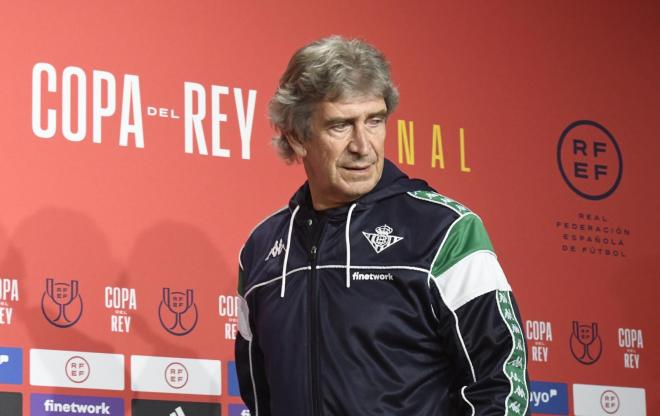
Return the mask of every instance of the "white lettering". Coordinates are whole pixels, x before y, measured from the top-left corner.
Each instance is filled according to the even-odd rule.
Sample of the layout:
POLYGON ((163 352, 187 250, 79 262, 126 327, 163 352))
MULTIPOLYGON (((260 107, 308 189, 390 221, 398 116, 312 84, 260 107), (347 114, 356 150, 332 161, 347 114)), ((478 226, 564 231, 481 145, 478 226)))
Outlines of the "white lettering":
POLYGON ((354 272, 352 276, 353 281, 354 280, 388 280, 390 281, 394 280, 393 275, 390 273, 383 273, 379 274, 371 273, 366 273, 354 272))
POLYGON ((220 295, 218 298, 218 310, 219 316, 227 317, 225 316, 234 317, 238 317, 238 308, 239 300, 237 296, 230 296, 220 295))
POLYGON ((7 307, 0 307, 0 325, 6 325, 11 324, 12 316, 13 312, 13 308, 7 307))
POLYGON ((2 278, 0 281, 0 301, 8 301, 6 300, 14 301, 18 301, 19 299, 18 284, 18 280, 14 279, 2 278))
POLYGON ((131 288, 109 287, 105 287, 105 308, 124 309, 129 309, 133 310, 137 309, 137 301, 135 289, 131 288))
POLYGON ((208 155, 202 124, 202 120, 206 117, 205 92, 204 88, 201 84, 189 82, 184 82, 184 124, 185 146, 185 152, 193 154, 193 138, 197 145, 199 154, 208 155), (197 111, 194 112, 195 103, 193 98, 196 98, 196 105, 197 111))
POLYGON ((32 75, 32 128, 33 132, 37 137, 44 138, 51 138, 55 135, 56 129, 56 110, 52 109, 47 109, 46 123, 46 127, 42 128, 42 108, 41 104, 42 92, 42 74, 46 73, 47 87, 47 92, 56 92, 56 73, 55 69, 51 64, 45 63, 38 63, 34 65, 32 75))
POLYGON ((116 105, 116 81, 114 75, 109 72, 105 71, 94 70, 92 76, 93 80, 92 97, 92 124, 93 132, 92 139, 94 143, 102 143, 102 118, 111 116, 115 113, 116 105), (103 84, 107 85, 105 89, 107 99, 107 103, 104 107, 102 102, 103 90, 103 84))
POLYGON ((68 140, 74 142, 82 141, 86 135, 86 77, 84 72, 81 68, 70 66, 65 68, 62 74, 62 134, 68 140), (77 79, 76 87, 77 91, 77 132, 72 131, 72 113, 71 108, 72 104, 72 100, 73 76, 77 79))
POLYGON ((629 353, 624 353, 624 368, 632 368, 637 369, 639 368, 639 364, 640 358, 639 354, 629 353))
POLYGON ((235 340, 236 338, 237 328, 237 324, 235 323, 225 323, 225 339, 228 340, 235 340))
POLYGON ((543 362, 547 362, 548 360, 548 347, 540 346, 533 345, 532 347, 531 345, 532 359, 534 361, 543 362))
POLYGON ((552 341, 552 330, 551 323, 546 321, 533 321, 527 320, 525 327, 526 331, 526 336, 528 340, 539 341, 552 341))
POLYGON ((621 348, 643 348, 643 340, 642 331, 638 329, 620 328, 618 330, 618 343, 621 348))
POLYGON ((126 333, 130 332, 131 317, 122 315, 111 315, 111 332, 117 332, 126 333))
POLYGON ((128 146, 128 135, 133 133, 135 141, 135 147, 140 148, 144 148, 144 138, 143 131, 142 112, 140 95, 139 78, 137 75, 133 75, 125 74, 124 80, 121 116, 119 146, 128 146), (130 123, 130 112, 132 109, 133 124, 130 123))
POLYGON ((242 90, 239 88, 234 88, 235 101, 239 125, 242 149, 242 159, 250 159, 250 155, 251 135, 253 123, 256 98, 256 90, 249 90, 248 97, 248 102, 247 115, 245 112, 243 101, 242 90))
MULTIPOLYGON (((82 142, 87 136, 87 77, 82 68, 70 66, 62 70, 61 85, 61 134, 70 142, 82 142), (74 113, 73 105, 77 106, 74 113)), ((32 96, 32 128, 35 135, 41 138, 53 138, 57 130, 57 109, 47 109, 45 127, 43 121, 43 82, 45 77, 48 92, 57 92, 57 75, 54 67, 47 63, 38 63, 33 67, 32 80, 33 85, 32 96)), ((116 78, 112 73, 100 70, 92 70, 91 110, 92 116, 92 143, 102 143, 102 120, 116 113, 116 78)), ((139 76, 126 74, 123 78, 124 82, 119 137, 119 146, 128 146, 128 135, 134 134, 136 148, 144 148, 144 140, 139 82, 139 76)))
MULTIPOLYGON (((197 154, 208 155, 207 146, 202 122, 206 117, 206 91, 201 84, 190 82, 184 82, 184 128, 185 152, 191 154, 195 152, 195 144, 197 154)), ((254 112, 256 101, 256 90, 249 90, 247 108, 244 104, 242 91, 239 87, 233 89, 241 142, 241 154, 243 159, 250 159, 251 136, 254 117, 254 112)), ((210 97, 211 101, 211 155, 217 157, 230 157, 231 153, 230 149, 221 147, 221 123, 227 122, 228 118, 227 114, 221 112, 221 95, 229 95, 229 90, 228 86, 211 85, 210 97)), ((180 118, 175 116, 172 110, 172 118, 180 118)))
POLYGON ((219 157, 230 157, 230 150, 221 148, 220 123, 227 121, 227 115, 220 112, 220 95, 227 95, 229 91, 228 87, 212 85, 211 90, 211 104, 212 108, 211 112, 212 122, 212 155, 219 157))
POLYGON ((44 410, 47 412, 59 412, 80 413, 106 415, 111 415, 111 408, 105 401, 97 405, 89 404, 80 404, 76 402, 66 403, 58 403, 51 399, 44 401, 44 410))

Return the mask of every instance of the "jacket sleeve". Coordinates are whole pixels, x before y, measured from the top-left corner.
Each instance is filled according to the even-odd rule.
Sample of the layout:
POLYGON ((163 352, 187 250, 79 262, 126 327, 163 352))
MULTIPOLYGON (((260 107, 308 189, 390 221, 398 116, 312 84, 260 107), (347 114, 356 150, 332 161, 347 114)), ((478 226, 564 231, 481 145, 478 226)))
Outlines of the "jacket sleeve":
POLYGON ((270 416, 270 394, 264 370, 264 364, 263 355, 258 345, 258 341, 255 336, 253 319, 243 286, 244 278, 244 270, 239 264, 239 282, 238 287, 239 305, 238 332, 235 343, 235 356, 237 373, 242 400, 249 409, 252 416, 270 416))
POLYGON ((455 366, 455 381, 453 395, 457 414, 480 416, 500 415, 515 416, 530 415, 526 349, 519 312, 510 287, 493 251, 492 246, 480 219, 471 212, 459 217, 449 228, 445 235, 431 267, 430 286, 436 307, 440 331, 454 360, 455 366))

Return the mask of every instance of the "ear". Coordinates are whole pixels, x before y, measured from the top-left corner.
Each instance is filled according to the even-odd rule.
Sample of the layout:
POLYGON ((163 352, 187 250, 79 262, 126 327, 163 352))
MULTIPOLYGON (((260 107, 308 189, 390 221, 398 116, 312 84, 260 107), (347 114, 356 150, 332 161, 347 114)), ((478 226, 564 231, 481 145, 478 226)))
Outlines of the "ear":
POLYGON ((305 157, 307 152, 301 140, 300 140, 292 135, 285 135, 286 139, 289 145, 293 150, 295 154, 295 159, 300 162, 305 157))

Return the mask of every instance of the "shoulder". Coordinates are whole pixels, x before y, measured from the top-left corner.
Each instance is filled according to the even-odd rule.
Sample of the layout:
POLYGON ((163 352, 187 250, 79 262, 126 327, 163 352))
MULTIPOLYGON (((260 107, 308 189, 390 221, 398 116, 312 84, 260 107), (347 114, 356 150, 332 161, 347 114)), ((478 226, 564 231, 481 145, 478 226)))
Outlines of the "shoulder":
POLYGON ((467 257, 476 252, 487 252, 494 255, 494 250, 481 218, 475 213, 460 202, 431 190, 420 190, 406 193, 409 197, 427 205, 430 212, 437 211, 433 216, 444 219, 442 230, 439 240, 439 246, 433 264, 433 275, 438 275, 454 265, 462 259, 467 257))
POLYGON ((241 269, 245 269, 255 262, 255 259, 267 256, 272 247, 278 242, 278 238, 281 238, 282 231, 288 224, 290 217, 290 211, 288 206, 284 206, 264 218, 255 225, 249 234, 245 243, 239 253, 239 264, 241 269))
MULTIPOLYGON (((448 211, 455 213, 452 216, 456 217, 473 212, 464 205, 453 199, 438 193, 432 190, 419 190, 415 191, 410 191, 405 194, 412 199, 432 204, 430 207, 434 206, 439 212, 448 211)), ((452 215, 447 212, 446 214, 452 215)))

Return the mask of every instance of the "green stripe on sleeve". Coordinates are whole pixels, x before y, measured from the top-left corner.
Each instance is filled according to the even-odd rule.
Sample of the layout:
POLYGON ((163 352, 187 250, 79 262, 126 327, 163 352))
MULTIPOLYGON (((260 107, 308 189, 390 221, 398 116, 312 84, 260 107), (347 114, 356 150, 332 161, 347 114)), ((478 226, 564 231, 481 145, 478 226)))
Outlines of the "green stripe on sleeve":
POLYGON ((498 308, 502 318, 506 324, 512 338, 513 348, 504 365, 504 372, 510 383, 510 391, 506 399, 505 404, 506 409, 505 416, 521 416, 525 414, 529 403, 529 391, 526 382, 525 371, 526 373, 526 354, 522 329, 514 313, 509 291, 497 291, 497 298, 498 308))
POLYGON ((459 218, 450 228, 439 252, 432 266, 431 271, 433 277, 437 277, 466 256, 477 251, 484 250, 493 251, 493 247, 480 218, 471 213, 469 213, 459 218))

